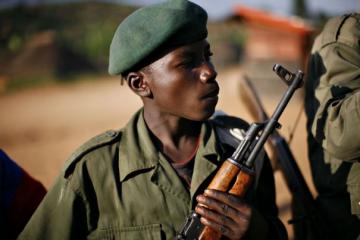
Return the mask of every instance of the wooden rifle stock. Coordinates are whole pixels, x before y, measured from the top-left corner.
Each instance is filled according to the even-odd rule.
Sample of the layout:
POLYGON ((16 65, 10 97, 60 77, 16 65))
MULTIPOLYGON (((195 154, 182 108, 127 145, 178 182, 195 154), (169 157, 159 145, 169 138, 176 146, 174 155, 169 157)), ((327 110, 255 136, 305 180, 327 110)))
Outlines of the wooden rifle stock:
MULTIPOLYGON (((247 190, 251 183, 254 175, 252 172, 247 172, 240 169, 239 167, 228 161, 225 161, 210 184, 209 183, 208 189, 214 189, 225 192, 227 191, 230 193, 239 197, 243 197, 247 191, 247 190), (231 183, 236 176, 236 180, 235 182, 229 191, 228 190, 231 183)), ((217 240, 221 238, 221 233, 218 232, 209 227, 205 226, 200 236, 199 235, 199 240, 217 240)))
MULTIPOLYGON (((303 83, 303 74, 300 70, 295 74, 292 73, 276 63, 274 70, 285 83, 289 86, 275 110, 272 116, 264 123, 252 123, 246 133, 243 139, 231 157, 224 161, 211 182, 207 188, 230 193, 237 196, 242 197, 246 194, 247 190, 250 185, 254 175, 253 167, 255 160, 260 152, 271 133, 280 125, 278 121, 281 115, 297 88, 301 87, 303 83)), ((193 212, 190 217, 188 217, 181 231, 177 236, 177 239, 184 239, 217 240, 223 235, 207 226, 199 227, 200 222, 199 220, 200 216, 193 212)))

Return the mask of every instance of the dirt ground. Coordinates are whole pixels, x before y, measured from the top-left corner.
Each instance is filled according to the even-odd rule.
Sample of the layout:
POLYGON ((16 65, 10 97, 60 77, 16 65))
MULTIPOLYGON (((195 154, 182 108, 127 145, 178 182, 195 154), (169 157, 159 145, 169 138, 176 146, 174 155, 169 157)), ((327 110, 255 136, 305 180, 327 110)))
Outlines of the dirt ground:
MULTIPOLYGON (((69 155, 86 140, 95 135, 109 129, 117 129, 123 126, 137 109, 141 106, 140 100, 125 86, 121 86, 118 79, 109 77, 95 81, 38 88, 14 93, 0 95, 0 107, 2 114, 0 122, 0 146, 13 159, 33 176, 49 188, 69 155)), ((238 92, 238 84, 242 71, 238 67, 219 73, 218 79, 221 89, 218 108, 231 115, 240 116, 246 120, 252 121, 246 109, 240 100, 238 92)), ((299 123, 294 134, 294 138, 291 145, 294 155, 311 189, 313 190, 307 159, 305 116, 303 112, 299 123)), ((280 79, 263 86, 259 86, 261 98, 268 112, 271 113, 280 99, 282 93, 286 88, 282 85, 280 79)), ((280 120, 283 126, 280 131, 284 136, 288 137, 302 105, 302 95, 300 92, 295 94, 280 120)), ((292 231, 286 220, 290 219, 289 206, 290 196, 280 173, 276 170, 275 174, 277 193, 277 201, 282 219, 288 228, 291 237, 292 231)), ((269 74, 273 74, 270 69, 269 74)))

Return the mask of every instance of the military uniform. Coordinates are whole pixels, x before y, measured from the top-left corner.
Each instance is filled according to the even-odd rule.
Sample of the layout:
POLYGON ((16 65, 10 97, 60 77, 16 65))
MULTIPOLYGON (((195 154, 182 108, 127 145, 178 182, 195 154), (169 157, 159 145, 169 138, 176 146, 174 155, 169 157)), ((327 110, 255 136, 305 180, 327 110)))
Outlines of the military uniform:
MULTIPOLYGON (((229 156, 228 147, 219 143, 218 136, 214 129, 214 124, 208 121, 204 122, 202 128, 199 149, 196 155, 190 191, 186 188, 170 164, 160 152, 155 149, 144 120, 142 111, 139 111, 127 125, 121 131, 109 131, 92 139, 75 152, 71 157, 59 178, 51 189, 25 229, 19 239, 173 239, 176 233, 181 227, 189 213, 196 203, 195 196, 206 188, 214 172, 222 161, 229 156)), ((255 206, 253 217, 247 236, 250 239, 277 239, 283 226, 277 218, 277 208, 275 204, 274 181, 269 161, 266 157, 264 162, 260 166, 258 178, 247 196, 255 206)))
POLYGON ((329 225, 329 229, 333 231, 332 236, 336 239, 360 239, 360 135, 359 131, 360 119, 360 14, 349 14, 329 20, 322 32, 315 40, 309 61, 308 70, 308 76, 306 88, 305 104, 308 120, 307 124, 308 136, 309 156, 314 183, 319 194, 317 201, 329 225))

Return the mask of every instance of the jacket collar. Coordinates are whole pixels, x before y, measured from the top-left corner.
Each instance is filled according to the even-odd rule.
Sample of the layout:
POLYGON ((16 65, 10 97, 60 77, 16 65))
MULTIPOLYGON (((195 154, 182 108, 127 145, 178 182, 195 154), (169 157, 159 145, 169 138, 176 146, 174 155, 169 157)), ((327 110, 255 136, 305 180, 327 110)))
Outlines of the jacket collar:
POLYGON ((123 130, 122 137, 120 143, 119 158, 119 173, 120 181, 124 181, 125 178, 130 174, 139 171, 153 168, 157 165, 158 161, 158 154, 156 149, 152 142, 145 122, 143 116, 143 109, 140 109, 133 117, 125 127, 123 130))
POLYGON ((201 134, 201 139, 199 148, 197 153, 195 159, 194 169, 191 183, 191 187, 190 191, 191 197, 192 199, 196 194, 201 185, 209 175, 213 173, 222 161, 221 155, 222 155, 221 150, 219 147, 214 129, 209 122, 205 122, 202 127, 201 134))
MULTIPOLYGON (((163 161, 160 161, 160 154, 156 149, 152 141, 143 116, 143 109, 140 109, 125 127, 122 136, 120 143, 119 158, 119 173, 120 181, 123 181, 137 172, 143 172, 147 170, 156 169, 159 164, 163 164, 163 161)), ((195 159, 194 169, 190 192, 192 198, 200 186, 200 185, 217 167, 221 159, 218 153, 217 143, 214 129, 207 121, 202 125, 199 149, 198 149, 195 159)))

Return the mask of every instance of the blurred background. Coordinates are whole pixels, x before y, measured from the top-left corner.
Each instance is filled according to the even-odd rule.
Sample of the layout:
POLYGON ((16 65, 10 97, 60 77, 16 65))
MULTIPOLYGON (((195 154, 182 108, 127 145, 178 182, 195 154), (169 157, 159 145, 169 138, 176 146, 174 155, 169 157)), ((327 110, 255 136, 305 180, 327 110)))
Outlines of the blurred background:
MULTIPOLYGON (((0 0, 0 147, 23 168, 49 188, 61 169, 68 156, 87 139, 109 129, 120 129, 141 105, 140 100, 125 86, 120 86, 120 79, 107 75, 108 49, 114 32, 119 22, 138 7, 160 1, 154 0, 113 0, 91 1, 53 0, 0 0)), ((280 0, 225 0, 219 1, 193 0, 209 12, 209 41, 214 52, 213 61, 219 73, 218 78, 221 89, 218 108, 232 115, 241 117, 250 122, 254 121, 246 106, 239 96, 240 80, 246 75, 255 86, 268 114, 272 113, 286 87, 272 71, 272 66, 276 63, 280 63, 292 71, 300 69, 306 73, 306 59, 314 38, 329 17, 360 10, 360 0, 280 0)), ((280 120, 282 127, 281 132, 286 139, 292 138, 290 146, 305 178, 315 197, 316 193, 313 187, 308 164, 305 127, 306 119, 303 109, 303 94, 300 89, 295 95, 280 120)), ((291 238, 293 229, 287 222, 291 217, 290 210, 290 194, 279 171, 274 170, 277 192, 277 202, 280 210, 281 218, 286 225, 291 238)))

